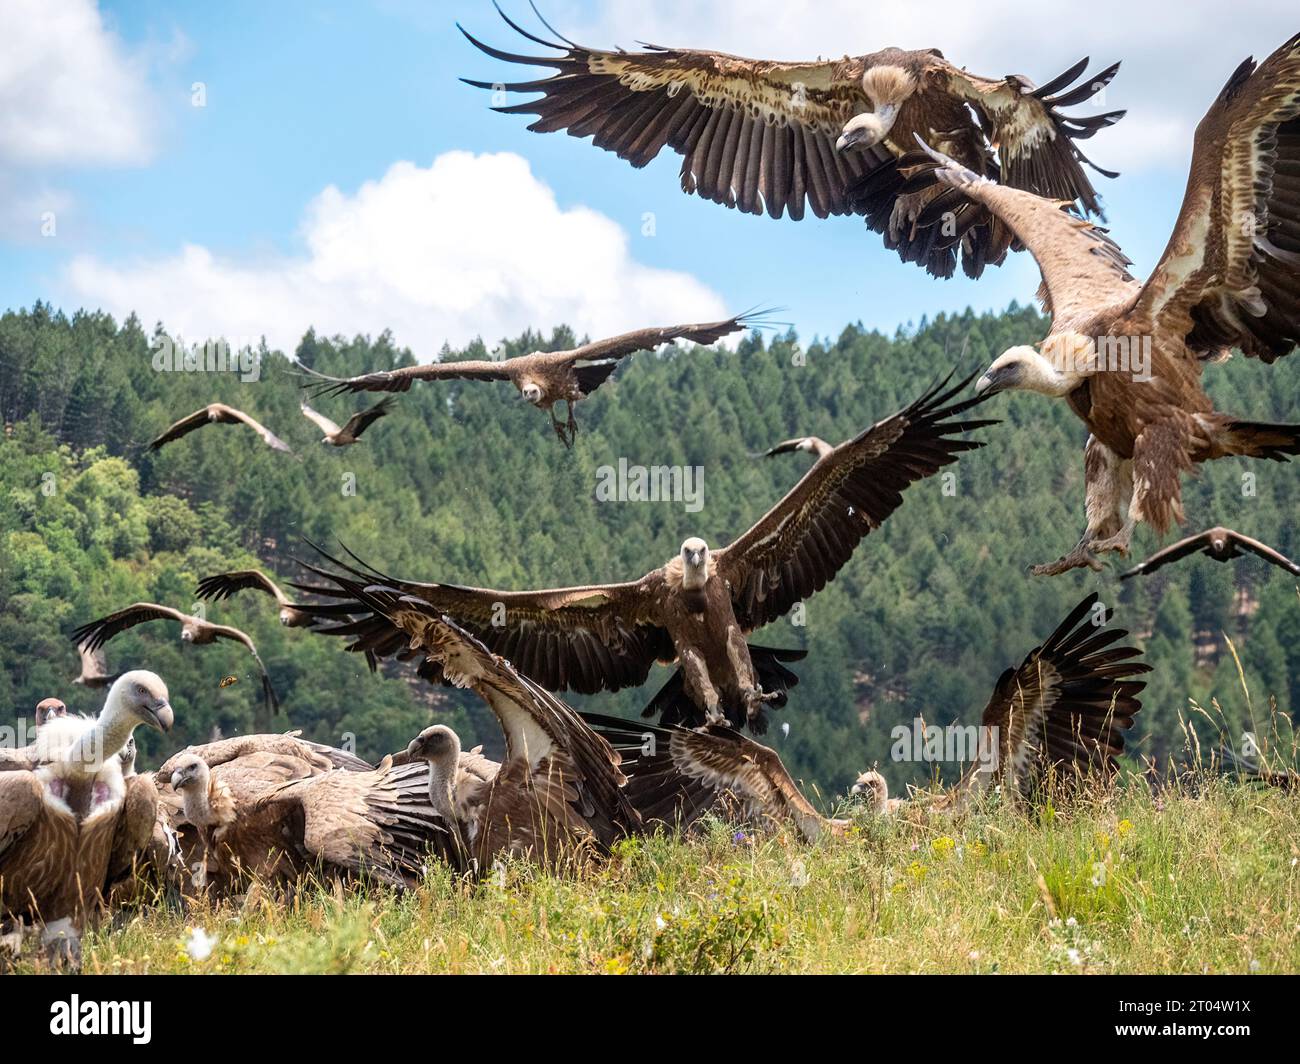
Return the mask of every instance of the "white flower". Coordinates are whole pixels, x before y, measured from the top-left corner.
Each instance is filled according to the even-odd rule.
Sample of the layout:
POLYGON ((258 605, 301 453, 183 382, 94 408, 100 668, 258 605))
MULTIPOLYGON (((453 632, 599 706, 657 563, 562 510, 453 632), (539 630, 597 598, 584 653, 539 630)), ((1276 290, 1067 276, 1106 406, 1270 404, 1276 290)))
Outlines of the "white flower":
POLYGON ((1100 862, 1093 865, 1093 874, 1091 881, 1092 886, 1099 889, 1105 885, 1107 877, 1107 873, 1106 866, 1100 862))
POLYGON ((1260 971, 1261 965, 1257 959, 1252 958, 1249 962, 1249 969, 1252 973, 1260 971))
POLYGON ((1077 919, 1072 916, 1065 921, 1065 926, 1073 928, 1077 926, 1077 919))
POLYGON ((663 915, 656 915, 655 922, 657 930, 662 930, 666 928, 666 923, 662 916, 663 915))
POLYGON ((805 864, 802 860, 797 860, 792 864, 791 871, 791 883, 795 888, 800 889, 807 886, 810 881, 810 877, 805 864))
POLYGON ((1070 963, 1077 967, 1082 965, 1082 958, 1078 949, 1071 948, 1066 951, 1066 956, 1070 963))
POLYGON ((186 950, 191 959, 197 962, 206 961, 211 955, 219 940, 214 936, 209 936, 202 928, 194 927, 190 929, 190 936, 186 946, 186 950))
POLYGON ((981 956, 980 951, 976 950, 972 950, 968 955, 968 959, 974 962, 978 962, 981 956))

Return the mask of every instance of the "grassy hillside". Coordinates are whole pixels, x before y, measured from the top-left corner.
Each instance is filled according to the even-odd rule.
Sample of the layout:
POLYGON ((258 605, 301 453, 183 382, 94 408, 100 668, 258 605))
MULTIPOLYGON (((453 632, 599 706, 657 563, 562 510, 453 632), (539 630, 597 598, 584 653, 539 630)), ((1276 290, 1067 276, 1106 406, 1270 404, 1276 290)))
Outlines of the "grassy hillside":
POLYGON ((1211 778, 1194 797, 1169 791, 1154 796, 1142 785, 1031 818, 993 803, 955 819, 914 810, 902 821, 861 820, 851 839, 808 847, 783 833, 757 835, 714 822, 702 837, 683 842, 661 838, 623 843, 609 862, 592 865, 581 878, 549 876, 523 864, 511 865, 476 887, 452 881, 443 869, 432 871, 421 888, 402 897, 376 892, 304 889, 289 906, 256 891, 241 903, 131 916, 86 940, 85 970, 98 973, 330 973, 1003 972, 1273 973, 1300 970, 1299 810, 1290 796, 1211 778), (211 940, 209 953, 192 947, 196 927, 211 940))

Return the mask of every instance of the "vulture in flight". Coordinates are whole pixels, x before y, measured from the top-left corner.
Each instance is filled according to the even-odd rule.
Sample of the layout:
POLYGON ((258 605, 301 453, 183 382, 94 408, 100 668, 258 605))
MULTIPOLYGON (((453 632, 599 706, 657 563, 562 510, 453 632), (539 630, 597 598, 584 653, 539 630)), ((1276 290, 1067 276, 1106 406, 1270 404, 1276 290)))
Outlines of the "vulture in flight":
POLYGON ((156 451, 169 444, 208 424, 214 423, 227 424, 243 424, 253 429, 268 446, 278 451, 292 453, 291 448, 252 417, 240 410, 221 403, 213 403, 177 422, 150 443, 149 450, 156 451))
POLYGON ((1239 66, 1198 127, 1187 189, 1169 246, 1145 285, 1130 276, 1127 259, 1104 231, 1066 212, 1061 203, 999 184, 934 150, 936 180, 1002 218, 1034 255, 1043 275, 1040 297, 1053 319, 1049 336, 1036 347, 1014 347, 997 358, 977 386, 983 395, 1017 388, 1065 399, 1091 432, 1085 455, 1088 526, 1076 548, 1057 562, 1034 570, 1044 576, 1086 566, 1099 570, 1103 551, 1127 554, 1136 523, 1148 522, 1161 534, 1184 519, 1180 479, 1198 463, 1233 455, 1283 461, 1300 452, 1300 428, 1241 419, 1217 410, 1201 384, 1204 364, 1222 361, 1232 348, 1271 364, 1300 343, 1300 72, 1300 34, 1257 67, 1252 59, 1239 66))
POLYGON ((755 457, 768 458, 786 454, 799 453, 806 453, 814 455, 818 460, 827 456, 833 452, 834 447, 823 439, 814 436, 794 439, 783 442, 755 457))
POLYGON ((245 888, 252 879, 275 885, 291 885, 315 869, 345 877, 366 876, 399 889, 420 881, 429 852, 457 865, 460 859, 455 831, 430 804, 425 765, 394 766, 389 760, 375 769, 351 755, 287 736, 248 736, 188 749, 170 759, 156 774, 194 886, 224 897, 245 888))
POLYGON ((319 427, 324 434, 322 443, 335 448, 342 448, 358 444, 362 435, 373 423, 389 414, 393 403, 392 399, 386 399, 363 411, 353 414, 345 425, 341 427, 331 420, 313 409, 305 402, 301 404, 301 413, 319 427))
POLYGON ((475 692, 489 707, 505 733, 505 761, 485 772, 464 759, 458 735, 443 725, 427 729, 407 748, 408 761, 427 763, 428 790, 435 810, 459 826, 466 853, 482 871, 500 855, 521 856, 553 867, 580 851, 606 852, 616 840, 641 829, 640 817, 622 790, 625 782, 617 753, 570 708, 427 603, 392 588, 374 586, 363 592, 369 605, 389 618, 447 684, 475 692))
POLYGON ((572 446, 577 435, 574 407, 605 382, 625 357, 684 339, 700 345, 711 345, 731 334, 763 324, 755 315, 745 314, 720 322, 645 329, 590 343, 571 350, 545 353, 541 352, 499 361, 483 360, 448 361, 377 372, 349 379, 329 378, 303 366, 306 374, 320 379, 313 387, 317 394, 341 394, 365 392, 407 392, 415 381, 452 380, 507 381, 516 387, 525 401, 549 413, 555 433, 567 448, 572 446), (569 413, 566 424, 560 424, 553 407, 563 400, 569 413))
POLYGON ((45 924, 49 943, 67 942, 73 951, 88 918, 100 903, 112 869, 129 863, 140 836, 149 837, 157 814, 157 794, 151 777, 125 776, 119 754, 132 740, 134 730, 141 724, 167 732, 175 719, 165 683, 153 672, 127 672, 112 685, 98 718, 63 716, 46 720, 30 747, 8 752, 0 768, 0 915, 45 924))
POLYGON ((309 627, 315 622, 315 618, 293 603, 274 580, 261 570, 242 570, 207 577, 200 582, 197 589, 197 597, 206 600, 225 600, 244 590, 251 590, 274 598, 278 606, 280 623, 289 628, 309 627))
POLYGON ((913 187, 914 136, 919 134, 980 175, 999 175, 1009 186, 1074 204, 1082 213, 1101 214, 1097 195, 1083 167, 1091 164, 1077 144, 1122 118, 1124 111, 1072 116, 1063 111, 1091 100, 1113 79, 1119 63, 1086 78, 1087 58, 1039 88, 1023 75, 983 78, 950 64, 939 51, 889 48, 861 56, 811 62, 756 61, 715 52, 646 45, 643 52, 593 50, 570 41, 550 42, 523 29, 501 14, 525 39, 557 53, 534 57, 501 51, 462 31, 475 47, 500 61, 555 70, 552 76, 512 83, 464 79, 468 84, 495 92, 535 94, 536 98, 493 110, 539 117, 528 129, 539 132, 565 131, 614 153, 638 169, 647 166, 666 146, 681 156, 682 191, 749 214, 791 218, 859 214, 904 261, 917 263, 936 277, 951 277, 960 254, 965 274, 977 278, 988 264, 1000 264, 1013 244, 1012 232, 996 215, 926 184, 913 187))
POLYGON ((826 835, 839 835, 849 826, 847 821, 828 819, 817 812, 789 775, 776 752, 727 727, 709 726, 696 730, 643 725, 616 718, 584 713, 582 718, 619 753, 627 780, 626 795, 640 814, 647 830, 685 831, 705 813, 713 812, 726 819, 791 823, 806 841, 813 842, 826 835))
POLYGON ((385 584, 449 617, 546 689, 592 693, 643 685, 655 663, 680 663, 680 697, 667 721, 765 729, 764 706, 781 701, 782 692, 761 687, 762 674, 787 672, 778 662, 751 652, 745 636, 778 619, 831 582, 862 540, 902 505, 902 492, 983 445, 961 435, 996 422, 961 419, 980 399, 954 400, 970 378, 952 388, 946 379, 906 409, 844 443, 810 469, 785 498, 733 543, 715 552, 700 538, 687 539, 678 556, 636 581, 553 590, 516 592, 398 581, 366 567, 354 568, 336 562, 343 574, 305 566, 339 587, 334 596, 354 619, 316 632, 354 639, 349 650, 385 657, 406 651, 409 637, 364 599, 367 584, 385 584))
POLYGON ((80 675, 71 681, 75 685, 94 690, 110 687, 119 678, 120 674, 109 674, 106 656, 102 649, 90 650, 79 646, 80 675))
POLYGON ((1147 575, 1166 565, 1199 552, 1217 561, 1225 563, 1248 552, 1257 555, 1269 563, 1296 576, 1300 576, 1300 566, 1268 545, 1228 528, 1216 527, 1183 540, 1160 551, 1122 576, 1125 580, 1141 575, 1147 575))
POLYGON ((184 613, 169 607, 151 603, 138 603, 77 628, 71 635, 72 642, 88 652, 96 651, 122 632, 140 624, 160 620, 174 621, 181 625, 181 638, 183 643, 199 646, 211 645, 220 640, 237 642, 243 645, 253 657, 261 674, 263 693, 272 712, 279 712, 279 705, 269 675, 251 638, 240 629, 211 623, 202 618, 184 613))
MULTIPOLYGON (((982 716, 979 755, 938 807, 957 809, 991 786, 1002 784, 1007 792, 1029 799, 1054 782, 1066 783, 1091 772, 1111 772, 1124 748, 1124 734, 1141 708, 1140 694, 1146 683, 1133 678, 1151 671, 1137 648, 1115 645, 1128 636, 1126 630, 1108 627, 1110 617, 1098 611, 1099 597, 1095 592, 1077 605, 1046 641, 1031 651, 1018 668, 1010 668, 1000 677, 982 716)), ((900 807, 897 799, 890 799, 884 777, 873 771, 860 775, 851 792, 867 799, 875 813, 892 813, 900 807)))

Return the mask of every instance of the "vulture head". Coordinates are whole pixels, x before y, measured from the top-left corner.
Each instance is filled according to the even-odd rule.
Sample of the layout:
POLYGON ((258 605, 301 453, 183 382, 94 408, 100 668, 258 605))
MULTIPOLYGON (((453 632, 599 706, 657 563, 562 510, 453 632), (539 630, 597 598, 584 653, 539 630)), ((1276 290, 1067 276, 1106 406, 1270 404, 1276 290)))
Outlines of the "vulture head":
POLYGON ((851 795, 863 799, 875 813, 882 813, 886 812, 888 801, 888 785, 883 776, 877 771, 872 770, 861 774, 850 790, 851 795))
POLYGON ((1067 397, 1096 370, 1096 343, 1087 338, 1073 334, 1059 334, 1043 342, 1041 352, 1033 347, 1024 345, 1012 347, 996 359, 976 384, 976 395, 991 395, 1010 390, 1032 391, 1053 397, 1067 397))
POLYGON ((683 566, 683 587, 697 589, 706 584, 710 574, 710 551, 706 542, 698 538, 690 538, 683 543, 680 554, 683 566))
POLYGON ((135 765, 137 754, 137 746, 133 734, 118 755, 122 770, 123 779, 129 779, 136 775, 135 765))
POLYGON ((876 147, 888 136, 897 114, 897 107, 884 107, 872 112, 867 112, 856 115, 843 127, 843 131, 836 144, 836 150, 841 153, 857 150, 866 150, 876 147))
POLYGON ((520 385, 520 392, 523 399, 532 405, 539 407, 545 398, 545 391, 542 386, 535 381, 530 379, 524 379, 520 385))
POLYGON ((131 718, 136 722, 163 732, 169 732, 174 722, 174 712, 170 703, 168 689, 160 677, 150 671, 139 670, 126 673, 118 679, 110 690, 104 712, 131 718))
POLYGON ((205 793, 208 787, 210 775, 209 765, 197 755, 186 755, 178 761, 170 779, 173 790, 182 795, 205 793))
POLYGON ((35 726, 40 729, 49 719, 67 716, 67 707, 61 700, 52 697, 43 700, 35 707, 35 726))
POLYGON ((407 750, 408 757, 414 760, 423 760, 435 765, 450 768, 455 767, 458 763, 461 751, 461 744, 458 736, 451 728, 441 725, 427 728, 409 744, 407 750))

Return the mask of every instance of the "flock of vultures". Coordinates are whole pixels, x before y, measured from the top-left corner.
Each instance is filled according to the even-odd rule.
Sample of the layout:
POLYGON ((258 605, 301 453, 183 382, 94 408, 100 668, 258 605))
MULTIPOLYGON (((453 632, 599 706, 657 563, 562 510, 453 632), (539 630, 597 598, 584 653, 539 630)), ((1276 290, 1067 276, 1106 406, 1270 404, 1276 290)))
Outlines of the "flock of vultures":
MULTIPOLYGON (((85 925, 115 908, 170 896, 221 898, 247 891, 253 881, 290 890, 305 875, 364 879, 402 890, 438 861, 471 878, 507 855, 570 871, 639 832, 687 832, 703 814, 786 824, 808 841, 841 835, 847 825, 817 811, 760 737, 797 682, 798 652, 751 645, 748 638, 824 588, 915 486, 986 443, 996 421, 972 416, 994 393, 1021 388, 1065 400, 1086 425, 1086 529, 1077 546, 1038 574, 1101 566, 1102 553, 1126 553, 1138 521, 1164 532, 1182 521, 1181 480, 1197 463, 1232 455, 1284 461, 1300 451, 1300 427, 1250 421, 1213 409, 1201 373, 1238 353, 1272 363, 1300 342, 1300 35, 1260 63, 1237 67, 1199 126, 1183 209, 1161 262, 1144 284, 1105 229, 1079 144, 1119 120, 1122 112, 1075 114, 1114 77, 1118 64, 1080 82, 1087 60, 1039 87, 1023 76, 982 79, 952 65, 937 51, 897 51, 805 64, 759 62, 697 50, 595 51, 507 23, 545 54, 522 56, 469 39, 489 57, 551 71, 539 80, 470 83, 528 99, 496 110, 534 115, 536 132, 566 131, 643 168, 667 147, 682 156, 682 190, 752 215, 860 215, 902 259, 946 278, 960 265, 971 278, 1025 249, 1038 261, 1051 330, 1039 344, 1007 350, 978 378, 942 381, 906 408, 836 446, 811 437, 776 445, 770 455, 806 451, 816 462, 755 525, 721 548, 690 537, 676 556, 632 581, 542 591, 485 589, 390 578, 344 550, 320 556, 284 588, 260 570, 212 575, 197 590, 211 600, 251 591, 275 600, 282 623, 379 661, 409 662, 425 682, 473 690, 500 723, 506 754, 498 764, 439 724, 376 765, 289 733, 230 738, 179 751, 154 773, 137 772, 133 731, 175 724, 165 679, 149 671, 111 672, 106 644, 128 627, 165 620, 190 644, 239 641, 257 661, 271 710, 275 689, 248 634, 156 603, 136 603, 75 630, 83 685, 107 691, 97 719, 70 716, 55 692, 38 706, 31 744, 0 751, 0 900, 12 947, 39 938, 56 956, 76 958, 85 925), (574 711, 557 692, 597 693, 644 685, 656 663, 676 669, 637 722, 574 711), (1122 355, 1150 355, 1140 374, 1122 355)), ((1091 594, 998 682, 982 715, 982 749, 958 784, 929 806, 956 810, 991 785, 1030 801, 1048 783, 1109 776, 1136 713, 1147 667, 1091 594)), ((720 323, 646 329, 565 351, 499 361, 445 362, 304 382, 314 394, 397 393, 434 380, 506 381, 544 412, 566 448, 578 431, 573 412, 630 356, 680 339, 708 345, 755 323, 745 315, 720 323)), ((1249 550, 1294 575, 1300 567, 1250 537, 1218 527, 1162 551, 1131 576, 1201 551, 1222 561, 1249 550)), ((210 424, 240 425, 280 452, 288 446, 246 412, 215 403, 182 419, 151 444, 169 447, 210 424)), ((400 402, 387 397, 339 425, 303 404, 331 447, 353 446, 400 402)), ((851 790, 870 813, 887 816, 902 807, 877 772, 865 772, 851 790)))

